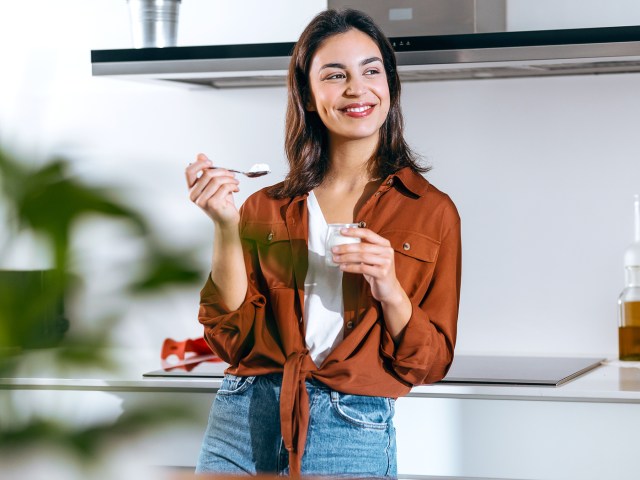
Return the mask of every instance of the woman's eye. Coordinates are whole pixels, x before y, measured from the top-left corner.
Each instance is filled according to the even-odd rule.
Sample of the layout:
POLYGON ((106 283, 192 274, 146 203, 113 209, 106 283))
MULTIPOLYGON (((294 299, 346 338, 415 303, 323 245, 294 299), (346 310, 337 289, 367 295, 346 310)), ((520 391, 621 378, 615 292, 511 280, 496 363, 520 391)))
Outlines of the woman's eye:
POLYGON ((327 80, 340 79, 345 77, 346 76, 342 73, 333 73, 335 74, 331 74, 324 78, 327 80))
POLYGON ((380 73, 379 70, 375 69, 370 69, 366 71, 365 70, 365 75, 375 75, 380 73))

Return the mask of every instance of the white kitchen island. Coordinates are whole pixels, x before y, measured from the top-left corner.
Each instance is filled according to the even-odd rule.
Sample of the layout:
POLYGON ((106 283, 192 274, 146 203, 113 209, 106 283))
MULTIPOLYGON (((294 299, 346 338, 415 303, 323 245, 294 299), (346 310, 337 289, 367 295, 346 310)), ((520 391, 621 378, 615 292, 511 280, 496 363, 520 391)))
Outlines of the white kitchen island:
MULTIPOLYGON (((400 478, 489 478, 512 479, 624 479, 638 477, 636 437, 640 431, 640 366, 632 363, 607 362, 601 366, 559 387, 468 385, 439 384, 415 387, 407 397, 397 400, 395 421, 398 445, 398 466, 400 478)), ((159 360, 155 354, 138 355, 122 354, 120 373, 101 376, 79 372, 62 379, 29 373, 17 378, 0 379, 0 389, 24 399, 25 405, 42 403, 45 398, 51 408, 61 405, 88 405, 81 417, 115 418, 132 405, 152 407, 159 402, 183 405, 199 419, 195 424, 166 429, 140 440, 141 459, 157 465, 192 467, 195 463, 209 408, 221 380, 206 378, 142 378, 143 373, 159 368, 159 360)))

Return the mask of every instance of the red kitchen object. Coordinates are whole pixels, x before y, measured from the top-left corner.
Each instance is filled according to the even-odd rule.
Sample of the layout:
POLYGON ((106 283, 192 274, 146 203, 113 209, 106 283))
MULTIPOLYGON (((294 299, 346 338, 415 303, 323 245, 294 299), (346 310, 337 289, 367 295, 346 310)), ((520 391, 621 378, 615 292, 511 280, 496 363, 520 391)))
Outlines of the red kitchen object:
POLYGON ((168 370, 177 369, 191 370, 197 365, 203 362, 223 362, 220 358, 211 351, 210 347, 206 343, 203 337, 189 340, 179 341, 169 338, 165 339, 162 347, 161 356, 163 367, 168 370), (175 362, 170 362, 166 360, 173 355, 177 357, 179 361, 175 362))

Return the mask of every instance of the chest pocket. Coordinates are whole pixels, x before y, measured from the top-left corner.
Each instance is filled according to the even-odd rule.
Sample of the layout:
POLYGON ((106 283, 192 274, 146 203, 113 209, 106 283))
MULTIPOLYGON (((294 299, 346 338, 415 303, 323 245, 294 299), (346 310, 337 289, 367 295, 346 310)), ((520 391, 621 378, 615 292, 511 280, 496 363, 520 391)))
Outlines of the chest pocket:
POLYGON ((284 223, 247 223, 241 233, 242 240, 255 242, 261 272, 255 272, 259 275, 261 274, 269 288, 286 288, 293 287, 293 264, 288 231, 284 223))
POLYGON ((395 268, 398 279, 406 292, 410 297, 426 289, 432 277, 440 246, 440 242, 418 232, 407 230, 392 230, 384 232, 379 234, 390 241, 391 245, 395 252, 395 268))

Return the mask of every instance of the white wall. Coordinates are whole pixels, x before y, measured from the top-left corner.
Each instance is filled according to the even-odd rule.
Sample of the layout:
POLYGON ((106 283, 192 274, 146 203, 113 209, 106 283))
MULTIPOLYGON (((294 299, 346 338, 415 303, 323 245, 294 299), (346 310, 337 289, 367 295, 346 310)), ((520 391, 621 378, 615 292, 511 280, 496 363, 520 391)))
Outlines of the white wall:
POLYGON ((622 286, 622 253, 632 235, 632 193, 640 190, 640 149, 633 139, 638 124, 634 114, 640 103, 637 93, 639 77, 631 75, 612 76, 444 83, 406 86, 405 107, 409 136, 415 146, 427 155, 434 167, 429 177, 457 202, 463 222, 463 284, 461 308, 459 350, 481 351, 565 353, 616 352, 616 297, 622 286))
MULTIPOLYGON (((617 354, 616 296, 623 286, 622 253, 632 234, 632 194, 640 190, 640 148, 637 142, 640 75, 607 75, 535 79, 514 79, 405 84, 403 95, 408 141, 435 167, 428 177, 455 200, 463 220, 464 268, 458 351, 574 355, 617 354)), ((190 90, 91 77, 89 50, 131 46, 125 0, 66 1, 26 0, 0 3, 0 54, 4 64, 0 82, 0 141, 37 160, 57 151, 73 157, 76 171, 91 181, 112 183, 131 191, 126 198, 151 217, 162 241, 194 247, 206 273, 212 235, 210 222, 187 199, 183 173, 186 164, 201 150, 222 164, 248 168, 254 162, 269 162, 275 173, 266 179, 242 181, 238 204, 259 187, 281 179, 286 170, 282 145, 286 89, 190 90)), ((182 45, 295 40, 305 24, 326 2, 299 2, 294 0, 233 2, 184 0, 178 43, 182 45)), ((185 338, 202 334, 196 319, 198 290, 170 292, 162 305, 145 303, 128 306, 128 316, 117 332, 118 343, 159 350, 164 337, 185 338)), ((130 271, 126 268, 137 252, 121 233, 110 226, 91 224, 78 241, 83 250, 79 268, 91 273, 89 291, 95 297, 81 305, 82 317, 91 319, 110 306, 100 302, 101 293, 112 291, 130 271)), ((3 266, 31 267, 46 261, 32 244, 16 248, 1 260, 3 266)), ((508 22, 517 29, 535 28, 544 11, 515 1, 508 22)))

